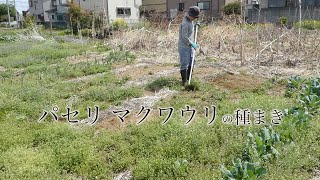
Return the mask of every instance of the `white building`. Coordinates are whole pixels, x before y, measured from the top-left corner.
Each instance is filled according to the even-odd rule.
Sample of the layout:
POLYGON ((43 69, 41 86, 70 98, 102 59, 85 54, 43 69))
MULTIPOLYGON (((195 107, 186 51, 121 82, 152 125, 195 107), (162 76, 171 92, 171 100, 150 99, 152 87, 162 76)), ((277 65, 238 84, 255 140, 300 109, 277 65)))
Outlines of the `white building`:
POLYGON ((139 22, 140 16, 140 11, 139 9, 142 4, 142 0, 75 0, 74 2, 80 5, 80 7, 88 11, 93 11, 100 14, 101 13, 106 13, 106 14, 110 24, 111 23, 116 20, 116 19, 121 18, 125 19, 128 23, 129 24, 135 24, 139 22))
POLYGON ((142 0, 29 0, 29 10, 30 14, 36 16, 36 22, 40 23, 44 23, 52 21, 53 22, 65 22, 69 20, 66 16, 68 11, 68 2, 73 2, 77 4, 83 9, 89 11, 93 11, 98 14, 105 13, 110 24, 114 21, 119 18, 123 18, 130 24, 135 24, 139 22, 140 16, 140 9, 139 9, 142 4, 142 0))

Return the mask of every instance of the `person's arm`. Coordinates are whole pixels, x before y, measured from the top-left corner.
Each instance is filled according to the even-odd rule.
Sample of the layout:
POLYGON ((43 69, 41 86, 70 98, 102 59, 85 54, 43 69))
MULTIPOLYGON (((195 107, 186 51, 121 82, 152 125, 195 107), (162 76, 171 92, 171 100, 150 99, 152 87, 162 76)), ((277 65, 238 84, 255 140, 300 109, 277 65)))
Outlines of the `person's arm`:
POLYGON ((190 47, 192 43, 190 39, 189 38, 189 32, 190 30, 188 26, 189 25, 183 24, 181 28, 181 36, 182 40, 186 45, 187 43, 190 47))

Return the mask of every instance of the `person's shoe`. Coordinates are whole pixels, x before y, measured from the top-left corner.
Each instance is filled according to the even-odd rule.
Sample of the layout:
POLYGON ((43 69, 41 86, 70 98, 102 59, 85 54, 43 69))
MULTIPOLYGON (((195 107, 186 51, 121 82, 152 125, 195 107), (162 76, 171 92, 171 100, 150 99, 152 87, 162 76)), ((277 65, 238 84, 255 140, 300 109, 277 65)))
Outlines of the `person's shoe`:
POLYGON ((187 81, 189 81, 191 70, 191 66, 189 66, 187 70, 187 81))
POLYGON ((187 81, 187 69, 185 70, 180 70, 181 77, 182 81, 182 86, 186 86, 185 85, 187 81))

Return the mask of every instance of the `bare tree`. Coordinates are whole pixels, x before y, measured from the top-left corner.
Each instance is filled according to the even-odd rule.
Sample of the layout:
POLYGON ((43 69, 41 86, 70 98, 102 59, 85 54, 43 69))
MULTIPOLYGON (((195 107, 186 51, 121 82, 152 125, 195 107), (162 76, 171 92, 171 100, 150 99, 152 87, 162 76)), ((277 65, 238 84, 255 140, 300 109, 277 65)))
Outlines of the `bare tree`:
POLYGON ((301 32, 302 18, 301 6, 302 4, 301 0, 299 0, 299 27, 298 42, 298 49, 297 53, 300 54, 299 52, 300 50, 300 40, 301 32))

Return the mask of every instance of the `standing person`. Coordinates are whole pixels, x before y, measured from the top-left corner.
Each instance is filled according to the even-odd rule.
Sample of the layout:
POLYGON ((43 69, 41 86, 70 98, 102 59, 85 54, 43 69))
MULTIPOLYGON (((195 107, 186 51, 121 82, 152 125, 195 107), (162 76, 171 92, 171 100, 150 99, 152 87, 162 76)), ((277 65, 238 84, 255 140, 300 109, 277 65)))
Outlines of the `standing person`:
POLYGON ((192 6, 191 8, 190 6, 188 13, 184 18, 180 26, 179 35, 178 49, 180 58, 180 72, 182 81, 182 85, 185 86, 186 83, 189 79, 191 71, 192 59, 192 51, 191 47, 195 49, 196 49, 198 44, 194 43, 194 36, 195 38, 194 31, 194 25, 193 21, 199 17, 200 12, 200 8, 196 6, 192 6))

